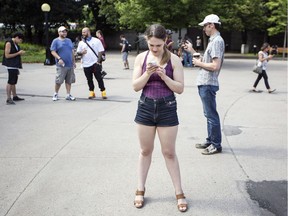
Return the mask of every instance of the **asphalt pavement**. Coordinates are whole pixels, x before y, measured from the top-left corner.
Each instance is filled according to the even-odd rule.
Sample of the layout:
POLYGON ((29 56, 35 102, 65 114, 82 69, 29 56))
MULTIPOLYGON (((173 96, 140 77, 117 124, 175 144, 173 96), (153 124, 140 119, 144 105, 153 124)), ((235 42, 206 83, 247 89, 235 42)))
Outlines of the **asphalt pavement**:
MULTIPOLYGON (((182 214, 177 210, 173 186, 165 165, 158 139, 156 137, 153 158, 147 181, 144 208, 136 209, 133 204, 137 181, 137 166, 139 147, 134 119, 140 92, 134 92, 131 83, 135 53, 129 56, 131 70, 123 70, 120 53, 106 52, 107 59, 104 63, 104 70, 108 73, 104 80, 106 86, 108 99, 102 100, 98 88, 95 100, 88 100, 89 93, 84 74, 79 62, 76 71, 76 83, 72 85, 72 95, 76 97, 76 101, 65 101, 65 85, 61 87, 59 94, 60 100, 53 103, 52 96, 54 92, 55 66, 45 66, 41 64, 24 64, 17 85, 18 95, 26 99, 13 105, 6 105, 6 93, 7 71, 2 65, 0 69, 0 216, 133 216, 138 215, 173 216, 182 214)), ((177 140, 177 152, 181 171, 183 188, 190 208, 184 215, 195 216, 282 216, 287 215, 287 62, 280 59, 270 61, 267 69, 271 88, 277 89, 272 95, 266 92, 263 79, 259 84, 260 93, 254 93, 250 91, 257 76, 251 70, 256 60, 227 55, 220 76, 220 89, 217 95, 217 105, 221 119, 223 140, 223 153, 209 156, 202 155, 200 150, 194 147, 195 143, 204 141, 206 137, 206 121, 203 115, 202 106, 195 83, 198 68, 185 68, 185 86, 184 93, 177 96, 179 118, 180 122, 177 140)))

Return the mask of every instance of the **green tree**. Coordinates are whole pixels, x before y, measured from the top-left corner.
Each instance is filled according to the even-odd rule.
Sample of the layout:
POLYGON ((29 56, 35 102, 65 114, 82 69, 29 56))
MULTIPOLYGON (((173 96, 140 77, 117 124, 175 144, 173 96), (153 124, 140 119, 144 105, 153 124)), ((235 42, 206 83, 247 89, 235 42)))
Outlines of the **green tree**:
MULTIPOLYGON (((285 0, 270 0, 265 4, 267 7, 271 12, 268 18, 268 22, 270 23, 270 27, 267 29, 269 35, 275 35, 279 33, 284 33, 283 47, 286 48, 287 46, 287 30, 288 32, 287 25, 287 1, 285 0)), ((283 59, 285 55, 285 52, 283 52, 283 59)))
POLYGON ((270 11, 270 15, 268 17, 268 21, 270 25, 271 26, 267 29, 269 34, 270 35, 274 35, 285 32, 285 29, 287 32, 287 1, 285 0, 269 0, 265 5, 269 10, 270 11))
POLYGON ((158 0, 159 1, 151 0, 135 0, 121 1, 117 0, 115 4, 116 9, 120 15, 119 23, 122 27, 130 29, 135 29, 139 31, 143 31, 147 26, 153 23, 159 23, 163 24, 167 28, 172 28, 170 29, 187 27, 195 24, 198 19, 198 11, 204 10, 207 0, 158 0))
POLYGON ((263 15, 265 15, 265 9, 264 5, 263 0, 213 0, 211 7, 207 9, 207 13, 214 13, 219 14, 223 24, 223 29, 230 31, 238 31, 242 33, 242 43, 246 44, 247 40, 247 32, 259 29, 264 29, 266 22, 267 24, 267 18, 263 15))

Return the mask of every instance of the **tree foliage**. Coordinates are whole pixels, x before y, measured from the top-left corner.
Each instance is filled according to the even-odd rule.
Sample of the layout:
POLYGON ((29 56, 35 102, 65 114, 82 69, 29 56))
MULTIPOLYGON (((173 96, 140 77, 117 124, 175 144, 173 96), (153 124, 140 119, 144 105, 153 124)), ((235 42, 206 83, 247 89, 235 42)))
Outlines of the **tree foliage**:
POLYGON ((265 5, 271 12, 269 16, 268 17, 268 21, 270 24, 270 28, 269 26, 268 30, 269 35, 276 35, 276 34, 284 32, 286 28, 286 32, 287 30, 287 0, 269 0, 265 5))
MULTIPOLYGON (((208 14, 213 13, 219 15, 221 19, 223 28, 229 31, 234 30, 244 32, 258 30, 266 31, 267 28, 270 35, 276 34, 284 32, 287 25, 287 0, 156 0, 63 0, 61 1, 51 0, 46 1, 51 7, 49 14, 49 21, 51 25, 59 26, 61 24, 65 24, 69 21, 82 23, 87 20, 87 25, 103 29, 106 26, 116 29, 132 29, 138 31, 143 31, 149 25, 153 23, 162 23, 166 28, 175 29, 195 26, 208 14)), ((44 15, 41 9, 42 1, 36 0, 0 0, 0 23, 4 23, 6 27, 12 28, 21 27, 26 27, 26 34, 31 34, 31 29, 33 26, 35 33, 43 31, 44 15)))
MULTIPOLYGON (((3 23, 6 27, 12 31, 21 28, 25 29, 25 33, 29 41, 29 39, 32 34, 32 27, 34 28, 35 34, 39 34, 39 39, 43 33, 44 23, 45 21, 44 14, 41 10, 41 4, 45 3, 38 0, 0 0, 0 23, 3 23)), ((49 13, 49 23, 51 23, 51 28, 53 25, 58 26, 62 24, 66 26, 68 21, 77 19, 82 16, 82 4, 74 1, 68 0, 56 1, 48 0, 44 2, 46 3, 50 4, 51 10, 49 13)))
POLYGON ((187 27, 191 25, 195 24, 199 14, 197 11, 202 11, 205 7, 205 2, 209 2, 206 0, 157 0, 159 1, 151 0, 132 0, 124 1, 118 0, 120 1, 115 1, 115 7, 120 16, 119 22, 120 26, 125 27, 131 29, 143 30, 149 25, 153 23, 160 23, 167 28, 180 28, 187 27))

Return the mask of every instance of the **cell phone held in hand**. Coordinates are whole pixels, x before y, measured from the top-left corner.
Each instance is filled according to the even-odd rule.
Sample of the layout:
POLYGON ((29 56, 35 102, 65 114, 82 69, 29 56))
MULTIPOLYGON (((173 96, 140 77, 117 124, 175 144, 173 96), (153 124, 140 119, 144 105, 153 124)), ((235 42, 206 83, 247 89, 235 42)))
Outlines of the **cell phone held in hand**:
POLYGON ((157 66, 157 62, 155 61, 150 61, 148 64, 148 65, 153 66, 157 66))

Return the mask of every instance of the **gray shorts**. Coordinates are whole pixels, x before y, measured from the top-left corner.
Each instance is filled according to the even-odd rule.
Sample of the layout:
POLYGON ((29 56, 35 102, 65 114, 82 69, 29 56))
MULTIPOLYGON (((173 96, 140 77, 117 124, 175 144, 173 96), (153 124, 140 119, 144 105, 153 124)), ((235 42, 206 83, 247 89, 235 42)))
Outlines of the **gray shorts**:
POLYGON ((75 77, 74 68, 68 67, 57 67, 56 70, 56 78, 55 80, 56 84, 62 84, 64 81, 65 79, 65 83, 72 84, 70 83, 75 83, 76 78, 75 77))

